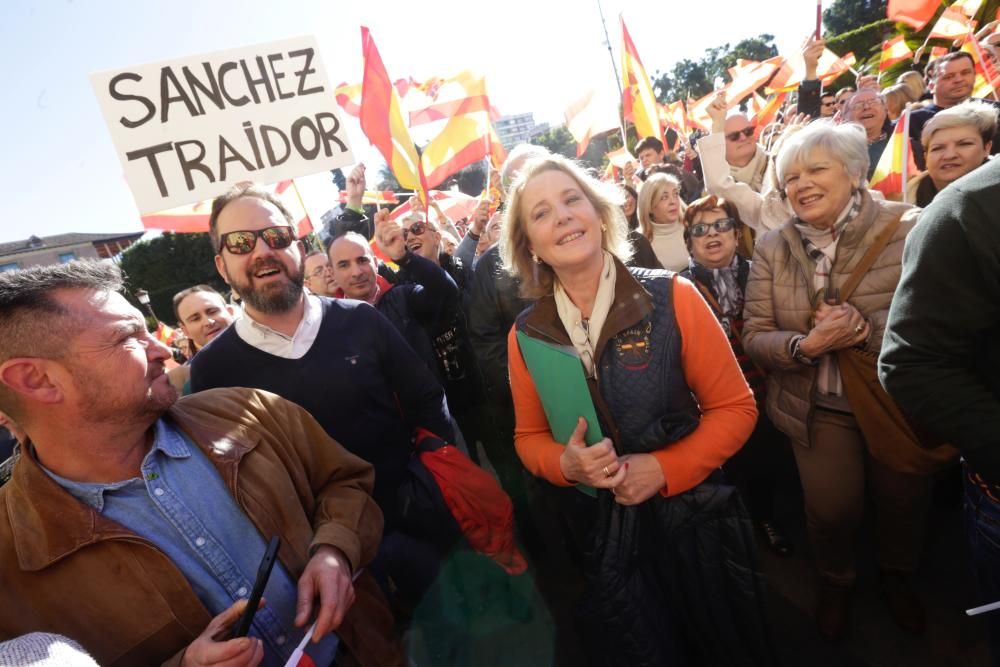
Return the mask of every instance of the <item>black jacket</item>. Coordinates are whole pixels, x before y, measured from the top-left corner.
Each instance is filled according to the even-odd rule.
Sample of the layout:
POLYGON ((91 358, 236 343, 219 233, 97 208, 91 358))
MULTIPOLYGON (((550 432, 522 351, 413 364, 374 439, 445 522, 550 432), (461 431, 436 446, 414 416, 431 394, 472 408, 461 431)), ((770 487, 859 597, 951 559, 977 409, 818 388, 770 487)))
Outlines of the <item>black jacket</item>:
POLYGON ((971 466, 992 484, 1000 485, 1000 333, 1000 226, 1000 160, 993 160, 943 189, 921 215, 920 220, 906 240, 901 279, 891 305, 879 363, 880 380, 908 418, 939 441, 956 445, 971 466))

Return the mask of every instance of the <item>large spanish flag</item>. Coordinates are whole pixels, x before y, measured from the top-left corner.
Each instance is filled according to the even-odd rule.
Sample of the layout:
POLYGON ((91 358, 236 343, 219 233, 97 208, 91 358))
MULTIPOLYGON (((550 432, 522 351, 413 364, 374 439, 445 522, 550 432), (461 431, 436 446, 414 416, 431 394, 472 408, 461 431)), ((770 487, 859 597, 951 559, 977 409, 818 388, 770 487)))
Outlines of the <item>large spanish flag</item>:
POLYGON ((955 39, 963 37, 973 32, 975 27, 975 22, 967 17, 961 10, 954 7, 947 7, 933 26, 927 39, 955 39))
POLYGON ((651 81, 644 68, 635 46, 627 30, 623 17, 620 17, 622 33, 622 45, 621 58, 624 118, 634 123, 638 137, 654 136, 662 141, 663 136, 659 121, 657 102, 652 88, 651 81))
POLYGON ((997 91, 1000 87, 1000 73, 983 54, 979 44, 973 39, 967 39, 960 49, 970 54, 974 62, 976 75, 972 97, 997 99, 997 91))
POLYGON ((361 128, 371 142, 379 151, 403 188, 424 193, 427 189, 420 164, 420 160, 404 117, 397 91, 389 77, 369 30, 361 26, 364 67, 359 115, 361 128))
POLYGON ((890 20, 905 23, 919 32, 933 17, 941 3, 941 0, 888 0, 887 11, 887 16, 890 20))
POLYGON ((897 201, 905 200, 906 184, 909 177, 915 175, 918 171, 914 162, 910 145, 909 132, 909 122, 910 112, 906 109, 897 121, 892 135, 881 156, 869 183, 870 188, 882 192, 886 198, 897 201))
POLYGON ((909 59, 913 57, 913 52, 906 43, 903 35, 897 35, 896 37, 883 43, 879 66, 879 71, 884 71, 896 64, 909 59))
POLYGON ((566 127, 577 143, 577 157, 581 156, 586 150, 590 140, 594 137, 605 132, 619 129, 619 119, 615 100, 599 93, 596 89, 592 89, 583 96, 575 101, 564 113, 566 127))

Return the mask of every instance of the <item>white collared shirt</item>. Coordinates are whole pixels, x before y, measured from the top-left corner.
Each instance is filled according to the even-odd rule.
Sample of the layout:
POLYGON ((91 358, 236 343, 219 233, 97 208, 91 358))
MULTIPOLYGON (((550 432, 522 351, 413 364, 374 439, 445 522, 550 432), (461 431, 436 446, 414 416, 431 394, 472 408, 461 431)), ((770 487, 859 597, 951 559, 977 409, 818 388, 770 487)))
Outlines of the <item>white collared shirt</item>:
POLYGON ((320 298, 313 294, 305 293, 305 307, 302 319, 293 335, 289 337, 273 329, 254 320, 247 311, 243 308, 241 317, 233 323, 237 334, 245 342, 267 353, 287 359, 299 359, 307 353, 317 338, 322 320, 322 307, 320 298))

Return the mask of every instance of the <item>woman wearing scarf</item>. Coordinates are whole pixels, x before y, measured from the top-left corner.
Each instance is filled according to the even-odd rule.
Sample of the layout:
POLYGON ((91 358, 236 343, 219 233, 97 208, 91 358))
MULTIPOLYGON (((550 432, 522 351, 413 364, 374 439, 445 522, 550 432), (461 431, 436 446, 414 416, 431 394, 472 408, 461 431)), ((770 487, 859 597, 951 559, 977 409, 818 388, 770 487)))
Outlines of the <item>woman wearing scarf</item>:
POLYGON ((855 580, 855 539, 864 508, 866 484, 871 490, 875 505, 876 555, 882 589, 895 622, 906 630, 920 632, 924 624, 921 604, 909 586, 908 577, 917 567, 931 476, 901 472, 872 455, 877 442, 865 440, 844 390, 836 352, 854 347, 866 355, 879 354, 888 309, 900 276, 904 239, 916 220, 917 209, 905 204, 874 200, 865 187, 868 158, 866 134, 858 124, 817 121, 787 140, 777 158, 777 177, 796 215, 783 226, 758 239, 746 292, 743 342, 747 353, 767 374, 767 412, 776 426, 791 438, 803 488, 808 531, 823 584, 816 613, 817 628, 827 640, 840 640, 846 631, 851 589, 855 580), (888 241, 844 304, 838 294, 883 230, 888 241))
POLYGON ((773 520, 774 496, 782 454, 787 452, 787 441, 764 413, 764 399, 766 395, 765 376, 746 354, 742 344, 744 294, 752 263, 736 253, 740 244, 741 226, 738 211, 733 203, 712 194, 693 202, 686 210, 684 218, 684 238, 690 253, 689 268, 680 274, 693 282, 706 299, 727 336, 735 356, 756 399, 759 415, 754 431, 744 447, 725 464, 724 469, 741 491, 754 522, 769 548, 779 555, 785 556, 791 554, 791 545, 773 520))
POLYGON ((718 467, 744 444, 757 417, 754 402, 722 329, 694 286, 672 272, 625 267, 630 255, 626 222, 614 187, 589 177, 576 163, 555 155, 529 162, 511 189, 500 248, 505 267, 521 281, 523 296, 538 300, 519 315, 508 339, 510 380, 516 415, 515 447, 527 470, 540 479, 539 490, 566 546, 566 570, 578 583, 572 602, 581 640, 593 665, 771 665, 776 661, 764 619, 762 578, 756 563, 750 523, 736 493, 718 475, 718 467), (556 441, 542 401, 559 399, 554 393, 539 394, 547 367, 535 365, 526 350, 539 351, 545 345, 577 355, 602 436, 585 447, 586 419, 577 419, 572 435, 556 441))

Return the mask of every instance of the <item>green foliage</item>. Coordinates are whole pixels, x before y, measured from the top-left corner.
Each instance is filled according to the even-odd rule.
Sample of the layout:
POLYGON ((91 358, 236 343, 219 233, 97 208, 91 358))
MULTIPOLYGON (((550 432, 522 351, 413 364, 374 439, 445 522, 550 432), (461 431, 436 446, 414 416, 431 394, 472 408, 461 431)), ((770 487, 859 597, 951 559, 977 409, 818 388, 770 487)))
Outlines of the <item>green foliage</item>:
MULTIPOLYGON (((823 18, 824 38, 828 40, 834 36, 841 37, 862 27, 886 18, 887 12, 887 0, 837 0, 823 12, 823 18)), ((860 60, 861 54, 855 51, 860 60)), ((845 52, 855 50, 848 48, 845 52)), ((842 52, 834 50, 839 54, 842 52)))
POLYGON ((173 295, 186 288, 200 283, 209 284, 224 293, 228 288, 215 269, 214 254, 207 233, 189 234, 176 234, 167 232, 156 238, 140 241, 124 251, 121 257, 121 267, 126 275, 128 293, 144 288, 149 294, 151 307, 162 321, 172 324, 174 320, 172 301, 173 295))
POLYGON ((379 180, 376 185, 376 189, 382 191, 392 191, 397 192, 402 191, 401 185, 389 166, 387 164, 383 164, 378 173, 379 180))
POLYGON ((866 73, 877 73, 882 43, 893 35, 894 27, 891 21, 886 18, 882 18, 866 25, 863 25, 845 33, 825 39, 827 48, 841 56, 853 52, 857 60, 855 68, 861 71, 863 67, 866 73))
POLYGON ((657 72, 652 81, 657 99, 662 103, 690 98, 697 99, 713 91, 715 77, 721 76, 729 80, 727 70, 735 65, 738 59, 762 61, 777 55, 778 51, 773 43, 774 35, 762 34, 756 37, 745 39, 732 46, 727 43, 720 46, 707 49, 701 59, 697 61, 685 59, 677 63, 670 72, 657 72))
MULTIPOLYGON (((586 150, 583 155, 577 158, 577 143, 566 127, 561 125, 551 128, 547 131, 532 138, 531 143, 543 146, 552 152, 573 159, 578 159, 586 167, 596 170, 601 170, 606 164, 606 154, 610 151, 620 148, 622 144, 620 130, 608 132, 591 139, 586 150)), ((630 124, 630 145, 634 146, 636 141, 634 129, 630 124)))

